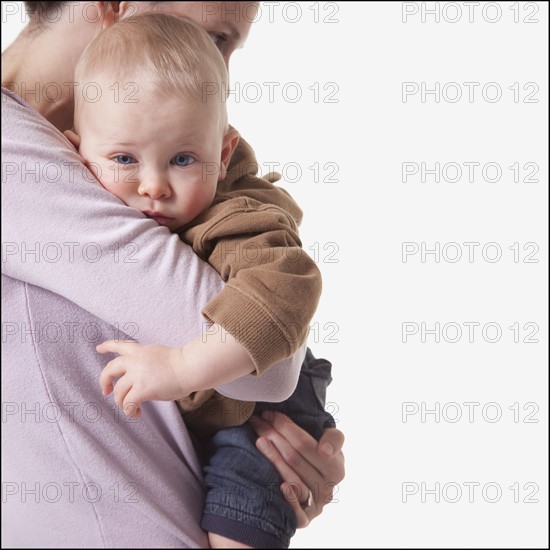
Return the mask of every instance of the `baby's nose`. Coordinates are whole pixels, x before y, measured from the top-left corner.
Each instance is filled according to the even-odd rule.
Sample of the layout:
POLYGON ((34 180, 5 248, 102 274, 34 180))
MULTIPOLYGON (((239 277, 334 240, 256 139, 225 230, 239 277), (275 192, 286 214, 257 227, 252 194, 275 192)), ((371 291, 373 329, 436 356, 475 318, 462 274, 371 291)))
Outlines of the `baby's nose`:
POLYGON ((141 182, 138 191, 140 194, 149 196, 153 199, 168 198, 171 194, 170 187, 166 179, 159 174, 151 175, 141 182))

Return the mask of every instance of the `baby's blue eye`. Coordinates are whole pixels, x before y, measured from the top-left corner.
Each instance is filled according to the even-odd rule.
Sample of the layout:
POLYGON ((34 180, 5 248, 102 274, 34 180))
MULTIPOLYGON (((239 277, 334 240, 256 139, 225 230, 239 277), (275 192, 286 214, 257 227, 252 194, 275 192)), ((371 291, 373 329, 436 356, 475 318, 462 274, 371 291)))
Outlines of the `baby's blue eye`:
POLYGON ((122 164, 131 164, 136 162, 134 158, 128 155, 118 155, 114 158, 116 162, 122 164))
POLYGON ((178 154, 173 158, 171 162, 176 165, 182 167, 188 166, 189 165, 195 162, 195 159, 189 155, 182 154, 178 154))

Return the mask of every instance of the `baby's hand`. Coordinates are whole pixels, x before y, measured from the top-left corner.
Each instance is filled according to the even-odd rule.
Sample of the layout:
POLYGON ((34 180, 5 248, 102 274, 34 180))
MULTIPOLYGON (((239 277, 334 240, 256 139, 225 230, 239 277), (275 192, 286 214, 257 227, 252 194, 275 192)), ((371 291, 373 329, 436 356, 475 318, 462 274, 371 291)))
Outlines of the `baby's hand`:
POLYGON ((160 345, 143 345, 133 342, 127 342, 110 340, 99 344, 95 349, 100 353, 116 353, 120 355, 109 362, 103 370, 100 376, 100 383, 104 395, 109 395, 113 390, 113 380, 119 378, 114 387, 114 395, 115 401, 130 418, 139 418, 141 413, 140 407, 142 402, 149 400, 173 400, 187 396, 190 392, 184 388, 185 384, 182 378, 183 365, 182 349, 176 348, 170 348, 160 345))

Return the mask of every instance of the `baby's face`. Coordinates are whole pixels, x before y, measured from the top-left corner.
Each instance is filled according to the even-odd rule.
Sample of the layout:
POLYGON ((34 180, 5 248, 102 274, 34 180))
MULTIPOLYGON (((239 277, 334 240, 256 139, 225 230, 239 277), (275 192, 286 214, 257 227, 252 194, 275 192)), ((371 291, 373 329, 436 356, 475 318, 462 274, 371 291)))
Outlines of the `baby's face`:
POLYGON ((224 137, 220 129, 216 107, 206 103, 189 101, 174 97, 160 99, 156 94, 139 92, 138 103, 116 101, 105 93, 97 103, 86 102, 80 109, 77 126, 81 141, 79 152, 102 185, 129 206, 139 210, 157 222, 173 231, 192 220, 212 203, 220 175, 220 166, 224 137))

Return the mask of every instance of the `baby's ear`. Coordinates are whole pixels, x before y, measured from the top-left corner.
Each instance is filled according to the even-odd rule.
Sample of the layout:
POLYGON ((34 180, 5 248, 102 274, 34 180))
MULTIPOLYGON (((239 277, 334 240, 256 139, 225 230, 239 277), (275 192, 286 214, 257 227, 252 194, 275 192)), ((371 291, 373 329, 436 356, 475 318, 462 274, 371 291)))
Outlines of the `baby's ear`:
POLYGON ((220 164, 219 176, 218 181, 222 181, 226 177, 227 173, 228 167, 230 163, 232 155, 238 144, 240 136, 237 130, 230 128, 223 138, 221 155, 220 164))
POLYGON ((78 151, 80 144, 80 137, 73 131, 71 130, 68 130, 64 131, 65 138, 66 136, 72 144, 77 150, 78 151))

